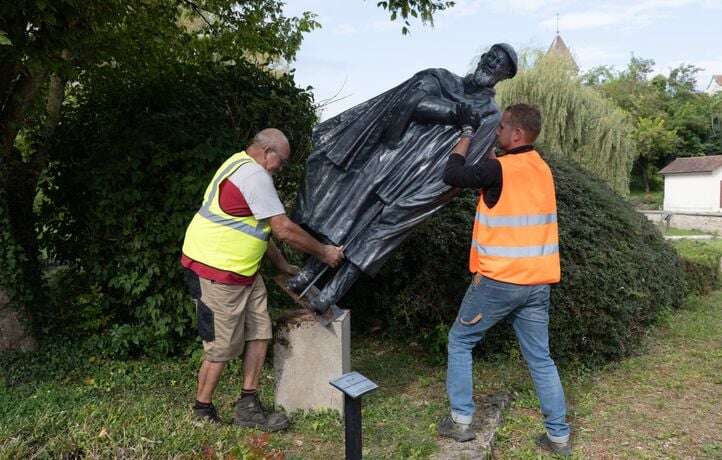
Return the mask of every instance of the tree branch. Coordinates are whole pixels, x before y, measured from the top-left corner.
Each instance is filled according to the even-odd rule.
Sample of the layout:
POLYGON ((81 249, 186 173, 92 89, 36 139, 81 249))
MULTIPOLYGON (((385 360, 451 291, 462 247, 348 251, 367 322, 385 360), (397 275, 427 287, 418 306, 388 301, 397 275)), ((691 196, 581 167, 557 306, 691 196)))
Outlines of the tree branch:
POLYGON ((190 0, 183 0, 183 2, 189 5, 193 11, 201 17, 211 29, 211 31, 214 31, 214 27, 204 15, 203 16, 202 10, 194 1, 190 0))

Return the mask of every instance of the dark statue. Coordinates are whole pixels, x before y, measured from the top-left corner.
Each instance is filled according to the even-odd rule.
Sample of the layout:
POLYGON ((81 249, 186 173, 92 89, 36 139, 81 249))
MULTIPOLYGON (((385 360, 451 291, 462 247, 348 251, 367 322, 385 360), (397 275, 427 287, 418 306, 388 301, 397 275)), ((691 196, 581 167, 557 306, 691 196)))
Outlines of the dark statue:
MULTIPOLYGON (((443 69, 429 69, 419 72, 403 83, 316 126, 313 133, 314 148, 307 161, 305 180, 299 192, 293 219, 322 240, 343 246, 346 259, 311 301, 313 309, 321 314, 345 294, 362 272, 373 276, 414 227, 442 208, 458 192, 442 182, 443 172, 447 157, 458 140, 460 125, 471 125, 475 129, 466 164, 478 162, 494 145, 496 128, 501 116, 494 100, 496 82, 514 77, 518 68, 515 50, 507 44, 497 44, 482 55, 474 72, 463 78, 443 69)), ((325 267, 319 260, 310 257, 299 274, 289 280, 288 287, 296 292, 304 290, 325 267)))

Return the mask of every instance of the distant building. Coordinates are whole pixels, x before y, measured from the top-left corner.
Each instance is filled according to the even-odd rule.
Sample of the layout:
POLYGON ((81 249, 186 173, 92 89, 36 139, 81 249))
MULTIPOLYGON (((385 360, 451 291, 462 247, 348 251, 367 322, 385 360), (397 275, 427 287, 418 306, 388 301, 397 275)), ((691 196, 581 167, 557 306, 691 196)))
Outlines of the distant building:
POLYGON ((682 158, 677 158, 660 171, 664 178, 664 203, 663 207, 664 211, 685 212, 711 212, 718 213, 722 212, 722 155, 682 158))
POLYGON ((722 91, 722 75, 713 75, 711 80, 705 92, 708 94, 712 95, 722 91))
POLYGON ((555 37, 546 54, 547 55, 555 55, 560 57, 568 61, 576 72, 578 72, 579 68, 569 48, 564 41, 558 31, 555 37))

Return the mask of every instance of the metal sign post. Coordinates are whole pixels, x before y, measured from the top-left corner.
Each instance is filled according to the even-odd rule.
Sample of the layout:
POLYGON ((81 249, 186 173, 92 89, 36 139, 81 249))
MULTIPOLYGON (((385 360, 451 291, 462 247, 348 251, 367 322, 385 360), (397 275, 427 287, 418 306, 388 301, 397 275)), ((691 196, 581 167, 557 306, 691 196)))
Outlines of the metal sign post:
POLYGON ((371 392, 378 388, 378 385, 357 372, 350 372, 330 382, 331 385, 344 393, 345 444, 346 452, 346 460, 358 460, 362 459, 362 410, 361 397, 366 394, 371 392))

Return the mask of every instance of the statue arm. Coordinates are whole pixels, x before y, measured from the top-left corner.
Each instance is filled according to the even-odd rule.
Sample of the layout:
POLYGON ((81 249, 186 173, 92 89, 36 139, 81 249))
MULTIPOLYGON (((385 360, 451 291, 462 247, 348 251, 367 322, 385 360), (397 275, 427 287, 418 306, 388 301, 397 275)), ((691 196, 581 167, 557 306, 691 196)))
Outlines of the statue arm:
POLYGON ((423 123, 451 125, 456 125, 458 122, 458 103, 447 100, 437 96, 429 95, 425 95, 416 106, 413 115, 413 120, 423 123))
POLYGON ((471 105, 463 102, 456 102, 436 96, 428 95, 421 99, 417 105, 413 115, 413 120, 423 123, 463 126, 467 125, 477 129, 482 119, 489 115, 493 114, 496 110, 488 110, 481 113, 472 109, 471 105))

